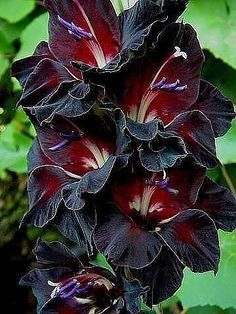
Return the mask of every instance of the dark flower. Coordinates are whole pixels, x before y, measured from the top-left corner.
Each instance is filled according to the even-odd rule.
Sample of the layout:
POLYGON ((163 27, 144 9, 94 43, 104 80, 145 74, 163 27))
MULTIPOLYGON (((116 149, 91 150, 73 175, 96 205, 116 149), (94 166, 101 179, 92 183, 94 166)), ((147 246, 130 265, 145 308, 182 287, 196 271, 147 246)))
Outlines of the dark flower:
POLYGON ((86 113, 93 107, 98 95, 98 89, 90 84, 87 84, 83 81, 81 72, 75 70, 70 66, 65 66, 56 59, 51 52, 46 42, 41 42, 36 49, 34 55, 15 62, 12 66, 12 75, 18 79, 23 88, 22 95, 18 103, 18 106, 22 106, 29 115, 35 115, 39 123, 47 122, 51 122, 56 114, 61 116, 70 117, 77 117, 86 113))
MULTIPOLYGON (((160 171, 160 158, 153 153, 158 151, 154 147, 164 140, 163 146, 167 145, 165 138, 179 138, 179 154, 173 154, 170 148, 169 154, 171 159, 176 161, 183 153, 183 146, 188 153, 192 153, 200 163, 208 167, 216 166, 217 162, 215 147, 215 137, 222 135, 228 130, 235 115, 232 102, 221 94, 215 87, 204 81, 200 81, 201 70, 204 57, 195 32, 191 26, 176 23, 166 28, 158 37, 158 41, 147 53, 144 57, 135 59, 124 69, 119 73, 110 77, 106 84, 105 81, 107 95, 112 101, 114 105, 120 107, 126 116, 128 130, 136 139, 153 142, 141 146, 141 160, 146 169, 152 171, 160 171)), ((175 164, 166 162, 166 167, 175 164)))
POLYGON ((29 205, 29 210, 24 216, 23 221, 34 225, 38 227, 42 227, 55 218, 58 213, 59 207, 61 214, 57 221, 60 229, 66 235, 74 241, 79 231, 75 232, 72 238, 70 231, 66 224, 70 224, 73 220, 78 229, 82 229, 86 240, 90 241, 92 231, 96 222, 95 218, 90 220, 86 213, 93 209, 82 208, 86 205, 85 199, 87 194, 96 194, 102 189, 109 178, 114 165, 118 167, 122 167, 127 163, 128 157, 125 151, 126 147, 125 143, 119 141, 119 130, 115 130, 110 117, 106 122, 106 117, 103 119, 95 115, 90 115, 81 120, 73 122, 69 120, 59 118, 49 125, 45 125, 41 126, 34 122, 38 137, 36 138, 28 156, 30 174, 28 181, 29 205))
POLYGON ((184 10, 186 6, 186 0, 170 1, 164 1, 138 0, 134 6, 117 16, 110 0, 96 0, 92 1, 80 0, 75 1, 63 0, 59 2, 56 0, 45 0, 44 3, 50 12, 49 29, 49 43, 50 49, 57 59, 69 66, 72 60, 79 67, 82 63, 88 69, 94 67, 104 71, 113 71, 126 62, 131 58, 131 54, 137 51, 143 44, 145 39, 149 34, 152 27, 156 24, 158 31, 162 30, 167 24, 175 21, 184 10))
POLYGON ((236 227, 236 201, 234 196, 227 191, 205 177, 205 169, 193 164, 192 160, 186 159, 180 167, 166 170, 163 177, 161 173, 143 173, 127 174, 112 184, 111 189, 111 202, 105 203, 100 199, 101 204, 98 209, 98 225, 95 232, 95 242, 98 249, 113 263, 120 266, 129 266, 133 268, 142 268, 153 262, 161 252, 163 245, 167 246, 183 264, 195 272, 202 272, 212 270, 216 271, 219 260, 219 248, 217 228, 230 231, 236 227))
POLYGON ((64 314, 111 313, 126 313, 134 314, 140 312, 140 296, 147 291, 139 284, 138 280, 129 281, 121 277, 119 278, 109 271, 100 267, 83 266, 80 260, 65 246, 61 243, 57 242, 53 242, 49 243, 39 240, 34 251, 38 262, 45 268, 35 269, 30 272, 21 279, 20 285, 31 286, 38 303, 37 314, 46 314, 50 313, 59 314, 64 314))

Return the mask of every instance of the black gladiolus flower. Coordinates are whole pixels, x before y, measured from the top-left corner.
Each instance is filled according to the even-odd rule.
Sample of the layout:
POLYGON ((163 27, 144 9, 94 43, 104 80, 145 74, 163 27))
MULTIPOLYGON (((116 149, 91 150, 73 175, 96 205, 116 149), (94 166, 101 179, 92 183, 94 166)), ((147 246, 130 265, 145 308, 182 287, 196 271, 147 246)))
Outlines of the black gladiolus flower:
POLYGON ((38 262, 45 268, 35 269, 30 272, 21 279, 20 285, 31 286, 38 303, 37 314, 46 314, 50 313, 63 314, 114 313, 126 313, 132 314, 140 312, 140 296, 147 291, 139 284, 138 280, 128 281, 125 279, 119 278, 109 271, 103 268, 99 267, 84 266, 78 258, 65 246, 61 243, 57 242, 53 242, 49 243, 39 240, 34 251, 38 262))
POLYGON ((220 187, 205 176, 205 169, 194 164, 188 158, 180 167, 166 170, 164 177, 159 173, 144 173, 126 174, 112 184, 111 191, 111 202, 106 204, 100 200, 103 205, 98 205, 98 225, 95 232, 95 242, 97 247, 111 262, 120 266, 127 266, 138 269, 150 265, 161 253, 163 245, 167 246, 183 264, 195 272, 216 271, 219 260, 219 248, 217 228, 230 231, 236 227, 236 201, 234 196, 228 191, 220 187))
POLYGON ((28 162, 30 175, 28 180, 29 210, 23 218, 23 222, 32 224, 38 227, 43 227, 57 217, 56 223, 64 234, 72 240, 78 242, 77 238, 81 228, 86 240, 90 243, 91 236, 96 222, 95 218, 89 219, 88 212, 92 213, 92 208, 87 209, 86 202, 87 196, 90 194, 94 195, 101 190, 109 179, 112 171, 114 167, 122 167, 127 163, 129 155, 126 152, 126 147, 129 142, 128 138, 122 141, 119 140, 119 130, 115 127, 110 118, 106 121, 95 115, 90 115, 82 120, 73 122, 69 120, 59 118, 54 120, 54 123, 48 124, 41 126, 34 122, 37 132, 37 136, 31 149, 28 156, 28 162), (77 229, 73 234, 68 226, 73 223, 77 229))
POLYGON ((36 116, 39 123, 47 122, 51 122, 56 114, 58 115, 70 118, 80 116, 90 111, 98 97, 98 88, 90 84, 84 83, 81 72, 76 70, 70 66, 65 66, 57 60, 50 50, 46 42, 41 42, 36 49, 34 55, 15 62, 12 66, 12 75, 18 79, 23 88, 22 95, 18 103, 18 106, 22 106, 28 114, 36 116))
POLYGON ((153 26, 157 23, 159 31, 164 28, 167 24, 176 20, 186 7, 186 1, 164 1, 138 0, 134 6, 117 16, 110 0, 99 0, 89 1, 81 0, 73 1, 63 0, 59 2, 55 0, 45 0, 44 3, 50 14, 49 27, 49 45, 52 52, 56 58, 65 64, 69 65, 72 61, 77 67, 84 65, 86 69, 96 68, 103 72, 109 71, 117 71, 121 65, 127 62, 132 57, 132 53, 136 52, 143 44, 146 38, 149 34, 153 26))
POLYGON ((166 167, 172 167, 177 159, 187 152, 193 155, 199 163, 209 167, 215 166, 217 162, 215 147, 215 137, 225 134, 230 127, 232 119, 236 116, 232 102, 226 98, 212 85, 200 79, 202 64, 204 60, 204 56, 198 41, 196 33, 191 26, 176 23, 169 26, 159 35, 158 40, 147 52, 143 57, 134 60, 118 74, 111 76, 109 80, 105 82, 107 95, 116 107, 120 107, 126 117, 127 129, 136 139, 147 142, 140 147, 140 159, 146 169, 150 171, 159 171, 166 167), (170 141, 176 143, 177 150, 172 151, 173 144, 169 144, 170 141), (165 153, 161 154, 164 149, 165 153))

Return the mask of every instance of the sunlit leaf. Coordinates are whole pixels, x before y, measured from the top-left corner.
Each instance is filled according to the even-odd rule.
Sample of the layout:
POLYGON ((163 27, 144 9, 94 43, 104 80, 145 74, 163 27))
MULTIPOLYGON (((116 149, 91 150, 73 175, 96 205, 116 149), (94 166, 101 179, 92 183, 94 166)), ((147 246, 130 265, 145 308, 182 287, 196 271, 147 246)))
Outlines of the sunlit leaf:
POLYGON ((34 8, 35 6, 35 1, 33 0, 1 0, 0 3, 0 17, 12 23, 14 23, 20 20, 30 13, 34 8))
POLYGON ((215 305, 220 307, 224 309, 232 307, 236 307, 236 293, 235 295, 236 287, 236 232, 230 234, 222 233, 221 236, 221 243, 222 253, 220 265, 218 273, 215 278, 213 273, 198 274, 194 274, 187 270, 185 274, 185 279, 182 287, 178 293, 178 297, 180 298, 183 303, 185 307, 190 307, 208 305, 215 305))
POLYGON ((236 60, 235 56, 236 44, 236 4, 235 0, 219 0, 215 1, 197 0, 191 0, 185 15, 185 21, 188 22, 194 26, 198 32, 199 37, 201 43, 203 47, 208 49, 218 58, 220 58, 233 67, 236 68, 236 60))
POLYGON ((36 18, 26 27, 21 36, 21 44, 22 44, 21 48, 16 57, 16 59, 18 59, 31 55, 35 49, 35 48, 39 42, 43 40, 47 40, 48 36, 47 26, 48 20, 48 14, 46 13, 36 18))

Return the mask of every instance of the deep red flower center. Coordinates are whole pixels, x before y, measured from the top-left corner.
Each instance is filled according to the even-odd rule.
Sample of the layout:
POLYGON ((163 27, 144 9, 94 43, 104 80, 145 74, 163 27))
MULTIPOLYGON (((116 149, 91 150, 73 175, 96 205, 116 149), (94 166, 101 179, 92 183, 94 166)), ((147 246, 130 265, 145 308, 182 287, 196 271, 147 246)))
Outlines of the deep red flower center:
POLYGON ((149 122, 157 118, 157 113, 154 108, 151 108, 152 103, 159 94, 164 92, 169 93, 180 93, 186 90, 188 87, 187 85, 183 85, 178 78, 173 82, 168 82, 167 78, 164 76, 166 67, 173 59, 181 57, 187 60, 187 54, 180 49, 179 47, 175 47, 176 51, 164 62, 155 75, 150 84, 142 96, 140 104, 136 104, 131 106, 127 114, 129 118, 135 121, 140 123, 144 123, 149 122))
POLYGON ((84 274, 80 274, 74 277, 70 278, 58 283, 54 283, 49 281, 48 284, 55 287, 51 294, 51 299, 59 299, 61 303, 65 306, 75 310, 79 313, 78 309, 85 307, 89 309, 88 312, 104 309, 110 306, 114 302, 117 295, 117 289, 115 285, 108 279, 98 274, 94 273, 86 273, 84 274))
POLYGON ((136 178, 130 182, 125 184, 117 185, 113 188, 113 200, 119 207, 124 214, 130 218, 137 224, 142 227, 154 230, 176 215, 187 206, 184 201, 179 198, 179 191, 174 187, 172 185, 169 178, 165 176, 162 179, 159 174, 155 174, 146 178, 136 178))

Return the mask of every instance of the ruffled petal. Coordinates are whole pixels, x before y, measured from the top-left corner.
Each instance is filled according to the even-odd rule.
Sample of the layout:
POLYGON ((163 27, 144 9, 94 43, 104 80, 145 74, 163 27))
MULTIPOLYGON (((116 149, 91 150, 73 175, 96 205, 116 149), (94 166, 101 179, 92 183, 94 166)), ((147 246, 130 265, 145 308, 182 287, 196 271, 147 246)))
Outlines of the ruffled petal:
POLYGON ((94 237, 96 246, 100 252, 102 252, 107 258, 110 261, 116 265, 121 266, 127 266, 133 268, 141 268, 150 264, 158 255, 162 247, 161 242, 156 236, 149 232, 142 229, 126 217, 112 204, 108 204, 107 207, 103 206, 103 212, 98 217, 98 225, 95 231, 94 237))
POLYGON ((183 138, 187 148, 187 151, 194 156, 195 159, 201 164, 209 168, 214 167, 220 163, 217 158, 216 155, 215 136, 211 124, 210 120, 201 112, 196 110, 197 111, 190 111, 180 114, 166 127, 166 131, 172 132, 183 138))
POLYGON ((173 251, 183 264, 190 268, 194 272, 204 272, 213 270, 213 271, 217 272, 219 263, 220 253, 218 234, 214 223, 212 219, 202 211, 191 209, 189 209, 166 221, 161 224, 159 234, 169 247, 173 251))
POLYGON ((227 189, 218 185, 210 179, 206 178, 202 187, 200 191, 198 199, 196 203, 196 207, 207 213, 214 221, 217 227, 217 228, 221 229, 225 231, 233 231, 236 227, 236 199, 234 195, 227 189))
POLYGON ((230 129, 232 120, 235 118, 235 112, 233 104, 231 100, 227 98, 215 87, 206 81, 202 80, 200 86, 199 96, 196 102, 191 106, 190 110, 198 110, 204 113, 209 120, 210 120, 216 137, 222 136, 230 129))

